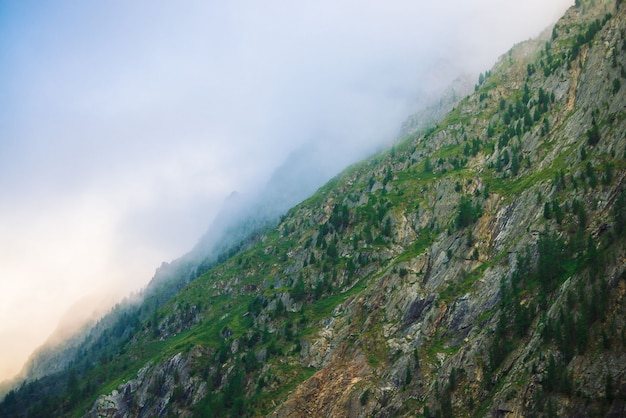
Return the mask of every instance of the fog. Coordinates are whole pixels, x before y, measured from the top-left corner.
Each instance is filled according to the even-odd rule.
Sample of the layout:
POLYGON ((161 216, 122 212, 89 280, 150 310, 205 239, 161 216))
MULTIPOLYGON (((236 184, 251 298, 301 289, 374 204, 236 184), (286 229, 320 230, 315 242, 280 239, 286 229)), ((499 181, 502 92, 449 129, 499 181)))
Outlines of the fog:
POLYGON ((146 284, 158 265, 189 251, 215 217, 223 200, 234 191, 244 194, 259 190, 288 156, 313 144, 316 151, 324 150, 330 172, 393 140, 403 119, 429 101, 458 74, 484 72, 512 45, 535 35, 558 18, 574 0, 550 0, 341 1, 290 2, 286 1, 98 1, 26 1, 0 3, 0 287, 0 381, 17 373, 31 351, 46 340, 73 305, 85 315, 146 284))

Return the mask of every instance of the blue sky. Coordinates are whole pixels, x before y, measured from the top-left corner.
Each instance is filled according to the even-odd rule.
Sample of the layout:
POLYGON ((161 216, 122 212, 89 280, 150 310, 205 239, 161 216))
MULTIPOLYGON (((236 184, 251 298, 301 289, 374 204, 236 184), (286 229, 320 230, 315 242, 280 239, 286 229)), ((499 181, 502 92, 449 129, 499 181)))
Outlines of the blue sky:
POLYGON ((255 1, 106 1, 14 1, 0 1, 0 210, 0 360, 0 380, 17 372, 29 352, 45 341, 64 316, 78 317, 146 284, 161 261, 169 261, 189 250, 213 219, 223 199, 235 190, 248 194, 261 186, 292 151, 312 142, 323 142, 337 168, 357 159, 394 137, 403 119, 459 74, 486 71, 512 44, 536 35, 560 15, 573 1, 451 0, 428 2, 419 0, 290 2, 285 0, 255 1))

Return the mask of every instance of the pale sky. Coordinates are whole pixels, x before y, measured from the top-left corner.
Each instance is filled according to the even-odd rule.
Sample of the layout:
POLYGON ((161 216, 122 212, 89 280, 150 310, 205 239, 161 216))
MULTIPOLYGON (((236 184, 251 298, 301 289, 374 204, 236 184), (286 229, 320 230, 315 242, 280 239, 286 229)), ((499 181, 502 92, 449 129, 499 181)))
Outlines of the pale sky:
POLYGON ((276 0, 262 1, 46 1, 0 1, 0 275, 0 381, 17 373, 32 350, 44 342, 73 305, 96 307, 99 296, 112 293, 119 297, 144 286, 162 261, 170 261, 189 250, 211 222, 224 198, 235 190, 246 194, 258 189, 291 152, 313 141, 326 141, 328 149, 342 149, 338 165, 347 163, 392 140, 405 116, 416 110, 421 98, 445 86, 455 75, 485 71, 515 43, 535 36, 563 13, 574 0, 476 0, 298 1, 276 0))

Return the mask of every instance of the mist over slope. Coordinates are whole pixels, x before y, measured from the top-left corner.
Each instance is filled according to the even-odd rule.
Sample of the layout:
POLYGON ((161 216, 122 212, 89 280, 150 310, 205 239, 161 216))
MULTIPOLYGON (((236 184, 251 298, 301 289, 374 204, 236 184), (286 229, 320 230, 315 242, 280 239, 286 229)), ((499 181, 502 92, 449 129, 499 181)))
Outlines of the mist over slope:
POLYGON ((156 3, 145 0, 99 3, 68 0, 52 5, 19 2, 3 3, 0 19, 0 56, 2 67, 0 107, 0 187, 5 198, 0 203, 0 278, 0 340, 12 342, 0 346, 0 381, 17 372, 27 355, 53 332, 68 309, 79 301, 105 294, 120 298, 145 286, 157 265, 189 251, 217 214, 222 201, 235 190, 247 197, 263 187, 275 168, 287 160, 289 154, 309 144, 329 151, 323 163, 343 168, 347 161, 354 162, 391 139, 406 115, 428 102, 458 73, 482 71, 513 42, 535 35, 575 0, 528 1, 458 0, 430 3, 401 0, 379 3, 321 1, 295 4, 286 0, 272 0, 269 6, 249 1, 156 3))
POLYGON ((393 147, 346 169, 279 220, 235 245, 235 250, 205 266, 174 291, 156 288, 136 310, 125 310, 65 371, 32 383, 6 397, 0 411, 13 415, 159 416, 188 414, 198 416, 527 416, 620 416, 626 414, 626 307, 624 303, 626 242, 625 87, 626 10, 618 1, 584 1, 569 10, 546 37, 517 45, 479 78, 474 92, 461 100, 439 124, 425 131, 413 133, 393 147))
MULTIPOLYGON (((13 380, 4 382, 4 386, 0 391, 2 396, 10 390, 26 381, 32 381, 66 369, 78 351, 87 349, 98 336, 127 310, 132 310, 145 298, 156 298, 154 307, 160 306, 189 282, 206 270, 254 244, 262 233, 275 226, 287 210, 311 195, 314 191, 354 158, 352 150, 344 152, 337 144, 319 140, 308 144, 291 153, 283 164, 276 169, 264 187, 248 194, 233 192, 223 203, 214 221, 191 251, 179 258, 161 265, 148 285, 138 293, 123 299, 108 316, 102 319, 102 311, 95 312, 88 318, 83 319, 81 311, 74 312, 82 319, 79 324, 71 323, 67 326, 63 326, 43 345, 30 356, 21 373, 13 380)), ((419 113, 409 118, 400 135, 406 135, 408 130, 416 130, 415 126, 431 126, 472 87, 466 77, 455 81, 442 97, 419 113)), ((85 301, 85 311, 92 309, 99 300, 85 301)), ((370 155, 374 150, 364 151, 370 155)))

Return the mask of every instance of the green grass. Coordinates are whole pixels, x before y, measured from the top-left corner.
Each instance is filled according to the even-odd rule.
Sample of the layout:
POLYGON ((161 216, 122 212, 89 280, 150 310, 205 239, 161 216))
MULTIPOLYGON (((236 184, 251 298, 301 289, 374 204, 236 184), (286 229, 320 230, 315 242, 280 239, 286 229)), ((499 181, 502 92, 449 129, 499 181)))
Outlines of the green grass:
POLYGON ((399 255, 396 259, 396 263, 405 262, 409 261, 422 254, 432 243, 434 239, 432 233, 427 229, 423 229, 418 233, 418 238, 399 255))
MULTIPOLYGON (((362 278, 357 281, 350 289, 344 292, 335 294, 324 298, 306 306, 304 312, 309 321, 314 324, 320 320, 327 318, 335 307, 349 298, 349 297, 362 291, 367 287, 366 283, 366 279, 362 278)), ((317 325, 313 325, 313 328, 317 329, 317 325)))
POLYGON ((457 353, 460 347, 460 346, 446 346, 445 341, 438 330, 437 333, 429 342, 425 343, 425 360, 429 361, 432 365, 438 363, 437 356, 438 353, 443 353, 447 355, 453 355, 457 353))
POLYGON ((446 287, 443 291, 439 293, 439 299, 449 304, 455 299, 469 292, 478 279, 482 277, 487 267, 487 264, 482 264, 458 282, 452 283, 446 287))
POLYGON ((494 309, 490 309, 492 310, 484 310, 478 317, 475 321, 477 324, 481 324, 491 318, 495 312, 494 309))
POLYGON ((274 362, 271 362, 271 373, 280 378, 287 380, 286 384, 281 384, 277 390, 262 392, 252 397, 251 404, 255 407, 265 416, 275 409, 275 405, 280 405, 279 400, 285 399, 289 393, 295 389, 299 384, 307 380, 315 374, 316 370, 312 368, 308 368, 297 365, 274 362))

